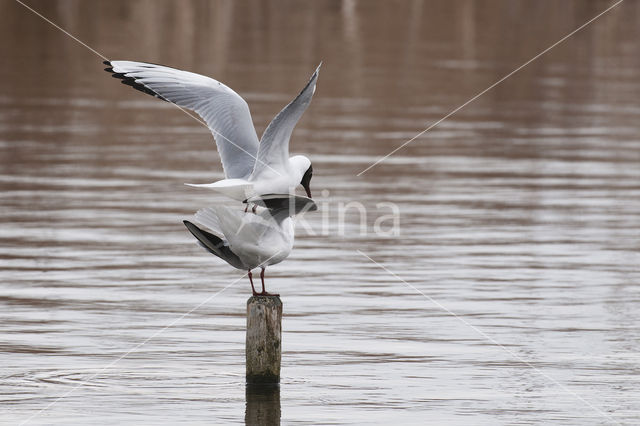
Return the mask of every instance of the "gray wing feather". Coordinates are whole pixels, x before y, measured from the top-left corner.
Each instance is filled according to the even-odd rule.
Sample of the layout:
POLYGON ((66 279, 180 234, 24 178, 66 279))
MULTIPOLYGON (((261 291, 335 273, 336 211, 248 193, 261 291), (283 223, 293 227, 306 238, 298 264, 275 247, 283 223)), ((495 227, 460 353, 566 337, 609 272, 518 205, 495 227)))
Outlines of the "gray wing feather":
POLYGON ((183 222, 187 228, 198 241, 201 246, 214 255, 224 260, 232 266, 238 269, 245 269, 244 265, 240 259, 230 248, 225 240, 198 227, 185 219, 183 222))
POLYGON ((320 64, 315 71, 307 84, 296 98, 280 111, 268 126, 261 138, 257 158, 251 179, 257 178, 265 169, 280 170, 285 170, 289 157, 289 141, 294 128, 297 123, 309 105, 314 94, 319 71, 322 64, 320 64))
POLYGON ((226 178, 248 178, 253 170, 259 143, 247 103, 234 91, 220 82, 205 76, 160 65, 129 61, 109 61, 105 64, 111 65, 106 70, 112 72, 114 77, 120 78, 122 82, 142 91, 196 112, 207 124, 214 136, 222 162, 226 178))
POLYGON ((221 227, 220 222, 216 213, 211 207, 206 207, 201 209, 196 212, 195 217, 196 221, 205 226, 215 233, 220 235, 224 235, 221 227))

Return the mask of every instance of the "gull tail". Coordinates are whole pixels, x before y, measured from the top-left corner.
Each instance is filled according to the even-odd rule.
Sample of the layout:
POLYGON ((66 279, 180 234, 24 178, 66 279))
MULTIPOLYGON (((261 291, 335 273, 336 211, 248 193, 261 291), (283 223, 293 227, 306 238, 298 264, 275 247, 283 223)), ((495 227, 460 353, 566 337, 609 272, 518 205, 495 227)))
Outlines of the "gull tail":
POLYGON ((243 179, 226 179, 208 184, 194 184, 186 183, 185 185, 193 187, 208 188, 212 189, 228 197, 236 200, 243 201, 253 195, 253 183, 247 181, 243 179))

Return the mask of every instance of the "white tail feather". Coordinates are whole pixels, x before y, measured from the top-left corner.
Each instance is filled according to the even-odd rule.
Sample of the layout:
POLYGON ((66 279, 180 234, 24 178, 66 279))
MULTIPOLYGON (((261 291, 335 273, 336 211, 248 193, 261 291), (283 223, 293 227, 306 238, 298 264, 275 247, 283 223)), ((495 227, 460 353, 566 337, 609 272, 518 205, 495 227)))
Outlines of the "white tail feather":
POLYGON ((209 184, 194 184, 186 183, 185 185, 194 187, 209 188, 214 190, 228 197, 236 200, 243 201, 254 195, 253 190, 253 185, 252 183, 242 179, 225 179, 209 184))

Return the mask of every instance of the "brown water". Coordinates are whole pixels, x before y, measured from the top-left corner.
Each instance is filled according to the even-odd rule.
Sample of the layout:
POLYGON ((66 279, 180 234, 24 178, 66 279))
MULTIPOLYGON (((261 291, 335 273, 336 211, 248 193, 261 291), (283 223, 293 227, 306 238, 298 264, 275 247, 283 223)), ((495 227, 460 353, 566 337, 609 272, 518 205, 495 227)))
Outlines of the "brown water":
POLYGON ((4 424, 123 424, 140 423, 241 424, 261 408, 286 424, 636 424, 640 422, 640 26, 640 3, 627 1, 365 174, 359 172, 613 3, 601 1, 359 1, 273 2, 29 1, 30 5, 109 58, 144 60, 199 72, 222 80, 248 100, 259 135, 271 119, 301 88, 317 64, 324 60, 315 99, 294 133, 292 151, 309 155, 314 162, 313 188, 324 211, 306 216, 316 235, 298 227, 296 247, 288 260, 268 269, 268 288, 281 293, 285 310, 281 389, 263 398, 244 395, 244 309, 250 286, 243 275, 200 249, 180 221, 213 200, 210 193, 183 186, 183 182, 206 182, 221 178, 221 166, 208 130, 171 106, 123 86, 102 71, 101 59, 13 1, 0 1, 0 184, 2 200, 0 214, 0 421, 4 424), (375 219, 389 211, 375 204, 392 201, 400 208, 400 237, 372 234, 375 219), (356 209, 351 209, 341 234, 338 210, 351 200, 367 206, 366 234, 361 235, 356 209), (405 283, 361 255, 368 254, 405 283))

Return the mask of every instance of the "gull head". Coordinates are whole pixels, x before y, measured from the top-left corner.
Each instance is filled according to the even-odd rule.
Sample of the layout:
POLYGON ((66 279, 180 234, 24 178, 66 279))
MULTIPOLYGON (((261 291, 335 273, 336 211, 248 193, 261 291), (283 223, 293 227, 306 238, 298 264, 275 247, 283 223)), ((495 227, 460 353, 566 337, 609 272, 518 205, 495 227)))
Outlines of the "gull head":
POLYGON ((310 185, 311 177, 312 179, 313 170, 311 162, 306 156, 298 155, 290 158, 290 163, 292 167, 294 174, 296 183, 298 182, 302 185, 305 190, 308 197, 312 198, 311 194, 310 185))

